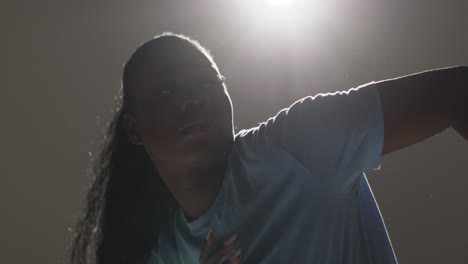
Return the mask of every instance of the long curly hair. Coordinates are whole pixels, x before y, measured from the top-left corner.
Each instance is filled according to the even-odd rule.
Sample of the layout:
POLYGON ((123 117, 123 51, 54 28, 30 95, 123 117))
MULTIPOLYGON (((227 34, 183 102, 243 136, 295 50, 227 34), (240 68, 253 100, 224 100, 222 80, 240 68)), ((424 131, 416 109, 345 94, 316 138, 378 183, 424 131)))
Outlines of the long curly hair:
POLYGON ((124 126, 123 117, 125 113, 133 108, 135 103, 134 93, 130 89, 129 80, 134 74, 141 62, 148 57, 150 50, 160 47, 168 47, 176 43, 185 45, 189 48, 194 48, 203 53, 215 69, 219 71, 209 51, 202 46, 196 41, 186 36, 168 32, 157 36, 138 47, 124 66, 122 81, 122 86, 119 92, 119 102, 114 111, 113 117, 107 128, 101 151, 93 165, 94 180, 87 194, 87 205, 85 211, 79 216, 76 226, 70 256, 70 264, 84 264, 96 262, 98 264, 127 264, 147 254, 151 250, 157 250, 157 241, 162 228, 173 220, 177 203, 158 173, 145 149, 142 145, 131 144, 124 126))

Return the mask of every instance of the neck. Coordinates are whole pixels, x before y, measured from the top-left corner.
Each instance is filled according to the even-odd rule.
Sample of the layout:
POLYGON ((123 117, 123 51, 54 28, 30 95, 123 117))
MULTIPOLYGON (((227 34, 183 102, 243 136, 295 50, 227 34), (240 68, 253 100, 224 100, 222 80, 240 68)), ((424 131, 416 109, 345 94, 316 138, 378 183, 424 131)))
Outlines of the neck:
POLYGON ((160 175, 183 210, 184 214, 188 221, 191 221, 197 218, 208 210, 214 202, 220 191, 223 181, 226 168, 226 160, 203 168, 187 168, 178 164, 173 164, 169 166, 164 166, 158 165, 158 170, 160 175))

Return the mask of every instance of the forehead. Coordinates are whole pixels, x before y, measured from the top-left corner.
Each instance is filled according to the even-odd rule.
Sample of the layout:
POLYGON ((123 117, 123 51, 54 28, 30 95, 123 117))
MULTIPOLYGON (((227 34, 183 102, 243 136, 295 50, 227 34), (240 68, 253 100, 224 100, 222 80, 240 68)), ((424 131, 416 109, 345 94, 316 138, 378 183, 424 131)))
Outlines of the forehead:
POLYGON ((157 78, 170 78, 175 77, 180 78, 189 77, 193 75, 206 74, 212 74, 217 75, 218 73, 214 66, 211 62, 204 54, 194 47, 183 45, 174 45, 170 46, 166 46, 150 49, 137 59, 135 71, 133 74, 134 80, 137 83, 145 82, 157 78))

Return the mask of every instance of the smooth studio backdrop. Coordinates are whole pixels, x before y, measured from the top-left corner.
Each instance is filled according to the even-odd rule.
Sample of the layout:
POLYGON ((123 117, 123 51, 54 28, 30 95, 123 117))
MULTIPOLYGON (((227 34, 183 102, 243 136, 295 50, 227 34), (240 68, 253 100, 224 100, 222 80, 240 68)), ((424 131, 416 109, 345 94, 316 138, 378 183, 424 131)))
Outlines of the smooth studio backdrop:
MULTIPOLYGON (((211 50, 222 72, 227 78, 227 85, 233 100, 237 130, 254 126, 303 96, 346 89, 374 80, 379 80, 439 67, 468 64, 468 2, 459 0, 366 0, 294 1, 275 3, 268 1, 149 1, 61 1, 55 0, 33 1, 3 1, 0 5, 0 71, 1 77, 0 110, 0 172, 0 263, 65 263, 77 213, 83 208, 86 188, 90 181, 90 155, 96 155, 119 88, 123 63, 140 43, 164 31, 186 34, 195 38, 211 50)), ((369 172, 368 176, 380 207, 400 263, 468 263, 468 143, 450 129, 424 142, 382 158, 381 170, 369 172)))

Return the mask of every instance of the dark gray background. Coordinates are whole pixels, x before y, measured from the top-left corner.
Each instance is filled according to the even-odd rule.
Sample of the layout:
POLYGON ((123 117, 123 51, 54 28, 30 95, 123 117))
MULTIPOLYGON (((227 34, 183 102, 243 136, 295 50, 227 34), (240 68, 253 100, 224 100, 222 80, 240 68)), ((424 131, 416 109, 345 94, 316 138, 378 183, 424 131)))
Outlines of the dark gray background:
MULTIPOLYGON (((0 100, 1 137, 0 232, 0 263, 56 263, 65 259, 76 215, 83 206, 86 187, 92 177, 86 172, 90 165, 89 151, 95 153, 120 85, 121 66, 139 44, 152 36, 168 30, 193 36, 210 49, 224 74, 234 103, 236 125, 240 128, 252 127, 303 96, 326 91, 343 90, 368 82, 434 68, 468 63, 468 1, 462 0, 339 0, 292 2, 301 10, 291 20, 283 16, 287 8, 278 9, 275 18, 263 19, 259 14, 274 11, 259 1, 93 1, 89 0, 73 1, 43 0, 39 1, 2 1, 0 8, 1 93, 0 100)), ((368 173, 400 263, 468 263, 468 221, 466 189, 468 185, 468 143, 450 129, 419 144, 386 156, 382 160, 381 170, 368 173)))

